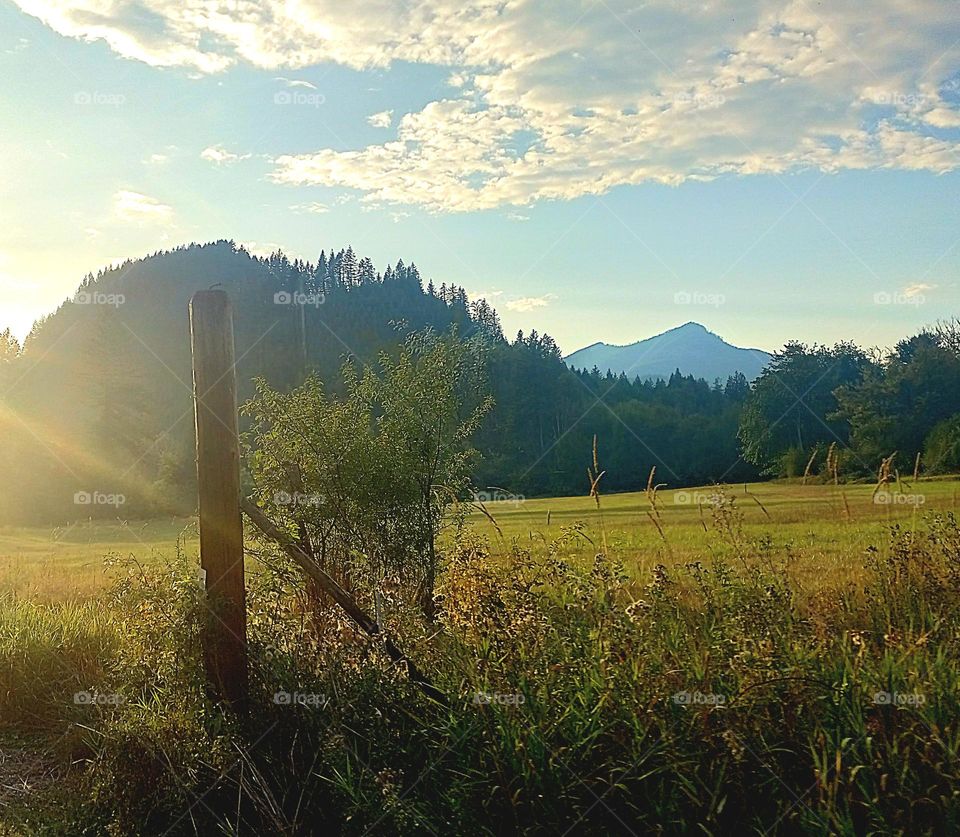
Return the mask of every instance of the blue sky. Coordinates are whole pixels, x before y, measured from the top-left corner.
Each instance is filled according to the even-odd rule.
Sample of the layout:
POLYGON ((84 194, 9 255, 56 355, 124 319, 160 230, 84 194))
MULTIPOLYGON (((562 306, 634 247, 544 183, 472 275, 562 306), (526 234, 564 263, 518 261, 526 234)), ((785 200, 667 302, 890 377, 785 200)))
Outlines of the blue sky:
POLYGON ((884 346, 939 318, 960 314, 960 20, 953 2, 877 0, 865 14, 860 4, 788 2, 488 2, 253 2, 228 8, 205 0, 0 0, 0 324, 23 336, 32 322, 71 294, 84 274, 116 261, 191 241, 232 238, 261 253, 276 248, 312 260, 322 248, 351 245, 377 263, 414 260, 425 277, 463 285, 496 305, 509 332, 533 327, 553 334, 567 353, 598 340, 625 344, 695 319, 736 344, 775 349, 787 338, 884 346))

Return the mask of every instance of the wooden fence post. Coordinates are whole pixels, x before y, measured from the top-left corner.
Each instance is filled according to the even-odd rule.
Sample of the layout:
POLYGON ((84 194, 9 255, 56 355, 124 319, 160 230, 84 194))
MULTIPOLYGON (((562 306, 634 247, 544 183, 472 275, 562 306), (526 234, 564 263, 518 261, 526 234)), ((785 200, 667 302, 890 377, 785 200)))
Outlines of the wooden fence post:
POLYGON ((196 427, 199 508, 200 559, 205 578, 208 612, 203 638, 203 649, 207 676, 214 694, 236 708, 241 708, 246 698, 248 677, 247 665, 243 533, 240 506, 240 481, 233 327, 229 298, 224 291, 209 290, 196 292, 190 302, 190 321, 196 427))

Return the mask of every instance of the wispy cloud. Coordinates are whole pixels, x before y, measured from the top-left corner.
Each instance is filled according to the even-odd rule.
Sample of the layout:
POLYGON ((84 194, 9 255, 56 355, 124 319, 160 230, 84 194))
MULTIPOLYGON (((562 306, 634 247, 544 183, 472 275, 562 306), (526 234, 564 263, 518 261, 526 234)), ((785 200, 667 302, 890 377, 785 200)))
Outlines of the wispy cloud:
MULTIPOLYGON (((675 185, 685 181, 803 170, 905 169, 943 173, 960 167, 960 142, 951 131, 960 125, 960 99, 947 88, 958 77, 958 50, 943 51, 960 38, 960 21, 954 4, 935 0, 874 0, 867 15, 854 3, 813 4, 795 0, 735 0, 699 3, 616 0, 593 4, 539 0, 505 4, 500 0, 414 0, 401 6, 366 0, 347 5, 328 0, 292 4, 271 0, 249 4, 241 23, 221 11, 186 16, 174 0, 151 0, 149 7, 158 24, 148 32, 124 4, 85 0, 14 0, 19 6, 65 36, 106 41, 118 54, 158 66, 178 66, 209 74, 242 62, 272 71, 334 62, 362 71, 401 61, 444 67, 450 81, 446 92, 395 122, 389 110, 371 116, 370 125, 397 128, 397 136, 363 147, 328 146, 276 158, 273 179, 281 184, 335 186, 358 190, 369 201, 423 206, 433 211, 470 211, 604 193, 617 186, 652 182, 675 185)), ((312 83, 280 76, 281 83, 313 89, 312 83)))
POLYGON ((924 295, 930 291, 935 290, 938 286, 934 284, 922 283, 923 282, 909 285, 903 289, 903 292, 906 297, 912 298, 924 295))
POLYGON ((549 293, 545 295, 534 297, 524 297, 507 300, 506 305, 507 310, 515 312, 527 312, 548 306, 552 302, 558 298, 555 294, 549 293))
POLYGON ((325 204, 318 202, 310 202, 310 203, 294 205, 290 207, 291 210, 298 213, 303 213, 324 214, 329 212, 329 207, 325 204))
POLYGON ((303 88, 313 90, 319 89, 312 83, 308 81, 299 79, 291 79, 283 77, 275 77, 275 81, 283 82, 287 87, 298 88, 303 88))
POLYGON ((260 242, 251 240, 240 242, 240 245, 252 255, 264 258, 267 258, 278 251, 284 249, 281 244, 274 242, 260 242))
POLYGON ((477 301, 481 299, 484 299, 488 301, 493 300, 503 295, 503 290, 493 290, 489 291, 468 292, 468 301, 477 301))
POLYGON ((205 148, 200 155, 202 159, 217 165, 222 165, 235 163, 250 158, 252 154, 237 154, 229 151, 221 145, 205 148))
POLYGON ((172 207, 163 203, 157 199, 138 192, 126 190, 119 190, 114 197, 114 211, 119 218, 126 221, 141 222, 169 223, 173 218, 174 213, 172 207))

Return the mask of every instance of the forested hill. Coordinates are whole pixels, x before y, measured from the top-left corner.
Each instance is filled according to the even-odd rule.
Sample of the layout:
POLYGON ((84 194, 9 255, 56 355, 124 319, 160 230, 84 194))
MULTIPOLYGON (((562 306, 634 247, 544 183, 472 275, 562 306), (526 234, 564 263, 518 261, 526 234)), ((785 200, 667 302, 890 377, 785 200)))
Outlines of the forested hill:
POLYGON ((291 260, 278 253, 267 259, 254 257, 228 240, 159 253, 86 277, 74 298, 36 325, 20 354, 0 362, 0 385, 6 391, 0 469, 29 475, 14 492, 4 491, 0 519, 73 517, 117 512, 110 508, 76 509, 76 493, 123 494, 125 516, 183 509, 193 503, 193 441, 188 302, 194 291, 217 286, 227 291, 233 301, 240 399, 248 397, 258 376, 285 390, 301 381, 307 371, 315 371, 335 390, 343 362, 350 355, 365 363, 398 344, 410 330, 456 328, 463 337, 481 333, 488 343, 491 386, 497 404, 475 441, 485 457, 475 477, 479 486, 495 485, 517 494, 581 493, 593 435, 598 435, 609 473, 608 489, 642 486, 652 465, 673 485, 747 476, 742 463, 727 471, 737 459, 736 431, 747 382, 734 379, 717 387, 678 374, 655 384, 567 369, 552 338, 532 332, 506 341, 495 311, 484 301, 469 302, 463 288, 423 281, 415 265, 399 263, 381 270, 349 249, 323 252, 315 264, 291 260))

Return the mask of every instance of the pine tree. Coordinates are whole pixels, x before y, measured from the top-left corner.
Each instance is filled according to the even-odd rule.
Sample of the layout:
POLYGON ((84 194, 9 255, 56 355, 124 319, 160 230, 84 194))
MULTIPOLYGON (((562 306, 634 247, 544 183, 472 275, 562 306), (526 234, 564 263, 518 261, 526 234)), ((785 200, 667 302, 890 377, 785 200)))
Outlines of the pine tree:
POLYGON ((369 257, 365 257, 360 260, 358 268, 358 281, 360 285, 368 284, 372 284, 376 282, 376 272, 372 261, 369 257))
POLYGON ((359 273, 356 255, 350 245, 343 254, 340 266, 341 276, 343 285, 348 288, 355 287, 359 281, 359 273))

